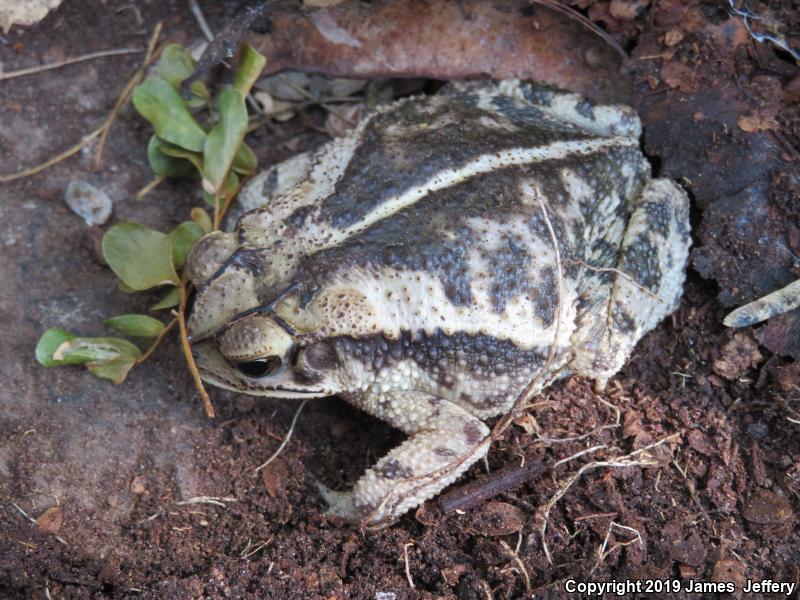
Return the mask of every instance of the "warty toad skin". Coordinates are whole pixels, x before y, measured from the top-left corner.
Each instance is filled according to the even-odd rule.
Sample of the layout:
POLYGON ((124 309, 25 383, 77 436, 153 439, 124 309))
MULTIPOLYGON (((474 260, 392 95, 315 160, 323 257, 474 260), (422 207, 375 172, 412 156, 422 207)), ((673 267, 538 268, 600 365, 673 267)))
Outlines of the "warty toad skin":
POLYGON ((348 135, 278 165, 257 176, 241 194, 245 203, 261 206, 242 217, 232 233, 213 232, 201 240, 190 253, 187 270, 198 291, 188 325, 202 378, 223 388, 263 396, 292 399, 338 395, 407 434, 408 439, 376 463, 348 492, 324 491, 331 513, 365 525, 385 525, 440 491, 489 450, 489 429, 483 420, 509 411, 519 393, 535 378, 537 393, 558 378, 573 374, 593 378, 599 388, 623 366, 638 340, 678 306, 690 243, 687 194, 673 181, 651 178, 651 167, 639 149, 640 121, 629 107, 598 105, 575 95, 514 81, 450 84, 438 95, 401 100, 369 114, 348 135))

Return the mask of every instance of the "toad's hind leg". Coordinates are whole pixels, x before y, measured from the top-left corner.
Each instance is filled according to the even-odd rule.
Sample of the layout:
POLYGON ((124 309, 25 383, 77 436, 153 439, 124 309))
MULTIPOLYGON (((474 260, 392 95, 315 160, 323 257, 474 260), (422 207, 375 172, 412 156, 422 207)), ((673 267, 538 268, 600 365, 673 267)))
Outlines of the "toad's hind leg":
POLYGON ((671 180, 657 179, 649 182, 633 205, 633 210, 620 248, 618 263, 614 270, 595 271, 595 289, 609 290, 607 294, 592 294, 594 300, 579 316, 577 328, 571 339, 575 355, 569 366, 572 372, 593 378, 598 389, 603 389, 606 383, 625 363, 638 340, 678 307, 682 291, 690 244, 689 201, 685 191, 671 180))
POLYGON ((366 402, 355 403, 409 435, 408 439, 380 460, 362 476, 350 492, 322 491, 330 507, 328 513, 369 526, 385 524, 432 497, 455 480, 472 464, 486 454, 489 444, 489 429, 483 422, 457 405, 432 395, 410 391, 390 391, 381 394, 379 398, 368 398, 366 402))

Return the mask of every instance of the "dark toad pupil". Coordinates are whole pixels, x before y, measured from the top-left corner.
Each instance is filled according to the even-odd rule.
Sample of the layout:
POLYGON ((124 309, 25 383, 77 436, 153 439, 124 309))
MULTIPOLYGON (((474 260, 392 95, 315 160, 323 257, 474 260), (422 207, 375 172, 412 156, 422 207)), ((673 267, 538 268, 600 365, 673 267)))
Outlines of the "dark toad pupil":
POLYGON ((237 363, 236 367, 240 372, 249 377, 262 377, 272 374, 281 364, 281 359, 277 356, 270 357, 237 363))

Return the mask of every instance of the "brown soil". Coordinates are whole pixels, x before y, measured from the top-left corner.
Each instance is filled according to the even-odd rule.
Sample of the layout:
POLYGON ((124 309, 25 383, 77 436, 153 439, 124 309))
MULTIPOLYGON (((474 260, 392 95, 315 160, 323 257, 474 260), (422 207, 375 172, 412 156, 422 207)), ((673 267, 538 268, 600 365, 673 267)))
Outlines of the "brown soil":
MULTIPOLYGON (((196 183, 165 183, 141 202, 132 196, 151 179, 144 152, 149 131, 129 108, 113 128, 102 171, 91 172, 91 153, 84 153, 36 176, 0 187, 2 253, 0 296, 0 499, 0 596, 10 598, 300 598, 471 598, 563 597, 565 579, 585 581, 668 579, 690 581, 800 580, 800 444, 798 363, 767 350, 782 332, 728 331, 721 324, 726 304, 753 299, 762 286, 731 261, 752 259, 747 242, 730 242, 737 228, 725 211, 704 222, 726 180, 740 175, 729 148, 713 144, 737 143, 741 153, 762 151, 762 135, 773 141, 782 162, 764 175, 775 181, 764 218, 764 256, 772 256, 771 240, 788 245, 794 256, 768 284, 775 287, 797 274, 797 239, 775 227, 797 225, 798 96, 743 83, 761 74, 783 84, 799 76, 786 56, 744 40, 736 52, 737 96, 759 120, 778 119, 781 130, 731 131, 722 139, 702 125, 671 132, 661 99, 684 93, 694 102, 723 97, 725 71, 691 31, 665 38, 664 31, 728 20, 723 4, 666 1, 625 21, 626 7, 617 1, 577 4, 639 56, 637 103, 647 122, 646 146, 667 173, 686 182, 696 199, 695 219, 706 251, 693 259, 711 283, 691 270, 680 310, 641 342, 631 360, 602 397, 621 412, 620 427, 610 428, 616 413, 593 394, 589 382, 573 377, 544 392, 531 412, 547 439, 592 434, 580 440, 552 443, 536 435, 527 419, 511 427, 488 455, 490 470, 525 461, 551 465, 590 446, 607 445, 460 514, 441 515, 434 501, 382 531, 360 531, 326 518, 314 481, 344 488, 401 436, 336 399, 309 403, 285 452, 261 475, 253 469, 274 452, 289 427, 296 404, 212 391, 219 418, 205 420, 174 340, 117 388, 77 368, 43 369, 32 359, 36 339, 50 325, 98 336, 103 318, 140 309, 140 302, 116 290, 113 277, 97 257, 101 229, 87 227, 61 201, 68 181, 83 178, 107 190, 115 202, 114 219, 139 221, 163 229, 178 223, 200 199, 196 183), (543 506, 581 465, 631 452, 676 433, 676 438, 649 452, 655 465, 589 469, 550 510, 546 539, 553 563, 547 561, 540 536, 543 506), (646 57, 672 44, 683 67, 649 64, 646 57), (681 162, 668 151, 678 141, 695 153, 700 135, 706 148, 681 162), (671 22, 663 16, 680 5, 695 20, 671 22), (221 504, 179 502, 200 497, 222 498, 221 504)), ((66 148, 102 121, 140 58, 123 55, 0 83, 0 148, 3 173, 15 172, 66 148)), ((14 29, 0 40, 0 60, 7 71, 106 48, 143 47, 155 23, 164 18, 166 38, 186 44, 201 37, 185 1, 132 4, 70 0, 36 27, 14 29)), ((324 141, 320 112, 311 111, 271 131, 263 128, 251 136, 262 166, 324 141)), ((217 29, 237 10, 236 4, 206 3, 205 14, 217 29)), ((797 8, 772 6, 776 18, 799 23, 797 8)), ((713 598, 718 595, 678 593, 646 597, 713 598)), ((464 480, 475 480, 485 471, 482 464, 471 469, 464 480)), ((777 351, 789 356, 796 338, 777 351)))

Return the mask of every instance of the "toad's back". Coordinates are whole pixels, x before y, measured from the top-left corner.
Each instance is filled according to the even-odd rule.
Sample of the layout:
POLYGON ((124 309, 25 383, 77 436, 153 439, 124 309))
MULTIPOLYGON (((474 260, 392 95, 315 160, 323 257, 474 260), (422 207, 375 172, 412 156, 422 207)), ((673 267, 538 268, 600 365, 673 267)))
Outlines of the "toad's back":
POLYGON ((239 226, 243 249, 270 255, 270 268, 263 274, 260 295, 265 302, 290 283, 299 284, 310 295, 357 288, 367 297, 362 305, 350 312, 341 303, 319 301, 316 308, 332 310, 325 334, 368 335, 379 332, 398 337, 402 332, 491 333, 527 349, 553 344, 559 274, 553 237, 561 254, 562 318, 570 323, 559 328, 559 340, 565 345, 573 329, 577 301, 594 273, 586 273, 574 259, 600 267, 614 266, 630 208, 628 199, 639 194, 650 171, 638 149, 638 119, 626 108, 595 107, 583 99, 507 82, 505 94, 489 93, 480 85, 453 85, 444 96, 406 100, 372 117, 352 135, 358 142, 341 141, 333 164, 324 153, 299 166, 300 174, 274 171, 264 175, 261 191, 275 196, 274 201, 242 219, 239 226), (365 319, 363 304, 372 308, 365 319))

